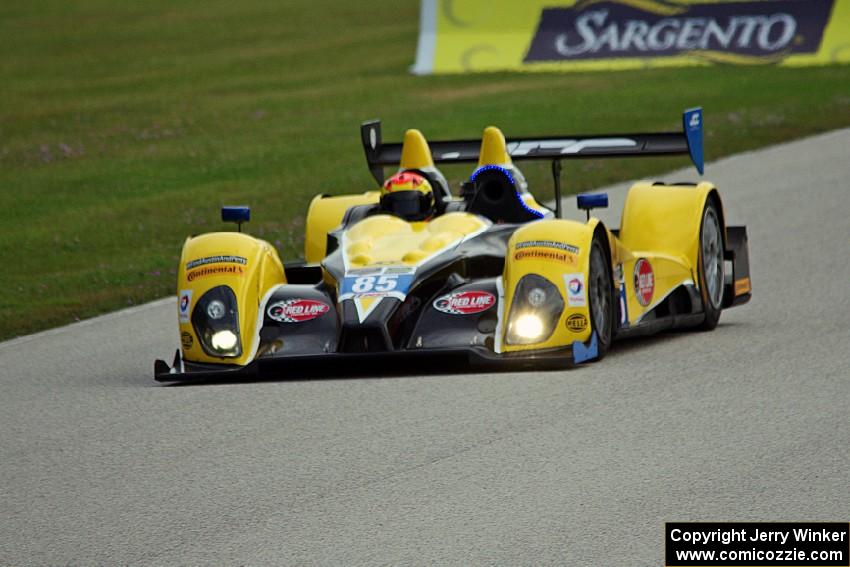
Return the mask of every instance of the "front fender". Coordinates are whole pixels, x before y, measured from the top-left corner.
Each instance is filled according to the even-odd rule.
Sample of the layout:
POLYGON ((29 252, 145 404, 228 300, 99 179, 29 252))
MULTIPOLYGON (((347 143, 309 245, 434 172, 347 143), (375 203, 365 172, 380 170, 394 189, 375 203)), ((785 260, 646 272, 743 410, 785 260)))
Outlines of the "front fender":
POLYGON ((178 271, 178 320, 184 359, 193 362, 245 365, 253 359, 259 343, 258 331, 260 302, 278 285, 286 282, 283 266, 276 251, 269 243, 242 233, 230 232, 216 232, 188 238, 184 244, 178 271), (195 314, 195 308, 205 293, 220 286, 228 286, 236 297, 239 342, 241 353, 238 357, 224 357, 211 355, 201 342, 201 338, 192 320, 198 317, 207 318, 206 312, 195 314))
POLYGON ((604 228, 598 219, 592 218, 586 223, 569 220, 542 220, 527 225, 517 230, 509 241, 502 281, 503 293, 500 316, 502 324, 498 334, 497 352, 507 352, 554 348, 570 345, 575 341, 586 341, 591 335, 589 304, 586 287, 588 280, 590 247, 597 227, 604 228), (542 342, 530 344, 508 344, 507 332, 518 283, 527 274, 536 274, 545 278, 557 288, 563 300, 564 308, 551 335, 542 342), (572 292, 568 287, 572 280, 572 292))

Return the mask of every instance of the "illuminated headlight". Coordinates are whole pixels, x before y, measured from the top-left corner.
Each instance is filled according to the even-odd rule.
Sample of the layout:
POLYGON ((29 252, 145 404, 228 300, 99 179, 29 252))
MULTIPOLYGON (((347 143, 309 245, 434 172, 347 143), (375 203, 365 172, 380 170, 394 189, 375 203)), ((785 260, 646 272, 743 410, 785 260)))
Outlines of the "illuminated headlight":
POLYGON ((242 353, 236 296, 230 287, 223 285, 209 290, 199 299, 193 311, 191 319, 195 332, 204 351, 208 355, 216 357, 231 358, 239 357, 242 353))
POLYGON ((545 278, 536 274, 527 274, 521 278, 515 289, 514 296, 509 315, 506 336, 506 344, 532 344, 544 342, 551 336, 564 309, 564 301, 559 291, 555 285, 545 278))
POLYGON ((211 338, 211 345, 214 350, 222 352, 226 352, 232 350, 236 345, 238 338, 236 334, 229 330, 223 330, 214 333, 211 338))
POLYGON ((520 338, 529 340, 538 339, 543 333, 544 329, 542 320, 538 316, 531 314, 526 314, 518 317, 515 323, 514 333, 520 338))

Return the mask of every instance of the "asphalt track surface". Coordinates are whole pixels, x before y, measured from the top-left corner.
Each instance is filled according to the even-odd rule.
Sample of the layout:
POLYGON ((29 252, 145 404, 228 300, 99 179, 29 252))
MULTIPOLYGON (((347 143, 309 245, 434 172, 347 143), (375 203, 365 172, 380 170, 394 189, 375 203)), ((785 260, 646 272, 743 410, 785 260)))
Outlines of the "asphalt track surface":
MULTIPOLYGON (((748 305, 724 313, 714 333, 678 333, 620 343, 604 361, 567 371, 414 376, 345 378, 163 388, 152 379, 152 359, 172 356, 177 344, 174 300, 167 300, 0 344, 0 564, 481 564, 662 565, 664 521, 711 521, 850 520, 850 264, 846 261, 850 232, 850 129, 710 163, 706 175, 722 188, 729 222, 749 225, 754 300, 748 305)), ((612 209, 604 216, 616 226, 625 186, 611 189, 612 209)), ((667 180, 695 179, 692 172, 675 172, 667 180)), ((568 199, 567 214, 580 218, 568 199)))

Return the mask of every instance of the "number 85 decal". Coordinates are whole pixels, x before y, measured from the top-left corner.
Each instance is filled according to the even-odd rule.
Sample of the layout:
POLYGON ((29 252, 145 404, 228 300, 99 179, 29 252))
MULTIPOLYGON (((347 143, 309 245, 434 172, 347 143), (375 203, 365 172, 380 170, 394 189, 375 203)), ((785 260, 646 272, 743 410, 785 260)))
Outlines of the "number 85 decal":
POLYGON ((383 275, 357 276, 345 277, 342 283, 340 294, 341 299, 351 298, 357 296, 395 296, 403 299, 409 288, 413 278, 412 274, 385 274, 383 275))
POLYGON ((364 276, 355 278, 351 288, 353 292, 358 294, 367 293, 375 291, 380 292, 387 292, 396 289, 398 285, 398 275, 382 275, 380 276, 364 276))

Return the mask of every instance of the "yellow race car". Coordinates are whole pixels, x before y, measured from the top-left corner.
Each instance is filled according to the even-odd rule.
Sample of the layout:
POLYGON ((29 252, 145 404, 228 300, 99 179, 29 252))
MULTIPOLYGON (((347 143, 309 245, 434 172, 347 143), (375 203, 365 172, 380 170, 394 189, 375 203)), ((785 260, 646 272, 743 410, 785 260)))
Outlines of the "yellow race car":
POLYGON ((159 359, 154 366, 158 381, 234 379, 346 371, 375 363, 384 368, 392 362, 415 361, 416 367, 454 368, 458 364, 491 368, 561 367, 602 358, 617 338, 675 328, 714 329, 722 309, 746 303, 751 297, 746 228, 726 226, 720 194, 712 183, 685 184, 637 183, 629 190, 618 231, 589 215, 592 208, 608 206, 605 194, 578 195, 578 207, 587 211, 587 222, 560 219, 560 163, 564 159, 687 154, 702 174, 702 111, 698 108, 684 112, 682 132, 593 136, 569 136, 508 139, 496 127, 488 127, 480 140, 427 142, 419 130, 407 130, 402 143, 382 143, 380 121, 364 123, 361 134, 368 165, 380 188, 360 194, 315 197, 307 211, 304 261, 284 264, 271 244, 241 232, 241 223, 250 219, 248 207, 224 207, 222 219, 239 223, 240 231, 210 233, 186 239, 178 272, 178 322, 182 345, 171 365, 159 359), (557 200, 554 211, 535 201, 515 161, 551 160, 557 200), (455 196, 436 164, 475 162, 473 173, 455 196), (384 166, 399 168, 385 180, 384 166))

